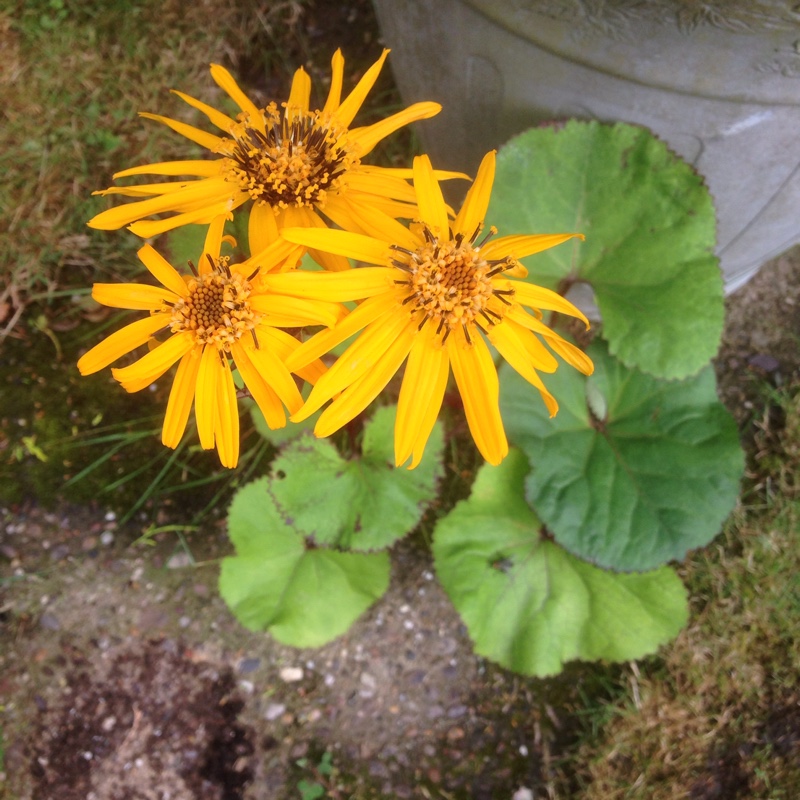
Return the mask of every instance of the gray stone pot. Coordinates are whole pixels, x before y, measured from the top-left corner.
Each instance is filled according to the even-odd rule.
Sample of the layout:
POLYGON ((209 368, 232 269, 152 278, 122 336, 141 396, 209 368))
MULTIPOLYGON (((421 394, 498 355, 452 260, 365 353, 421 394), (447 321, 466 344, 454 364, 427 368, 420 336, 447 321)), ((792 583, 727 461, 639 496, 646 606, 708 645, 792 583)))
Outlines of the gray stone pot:
POLYGON ((704 176, 717 204, 718 250, 728 292, 740 287, 768 260, 800 241, 800 4, 794 0, 501 0, 374 0, 385 43, 394 50, 389 60, 405 102, 434 99, 444 105, 441 115, 418 126, 422 141, 437 166, 474 172, 483 154, 519 132, 542 121, 572 117, 636 123, 651 129, 704 176))

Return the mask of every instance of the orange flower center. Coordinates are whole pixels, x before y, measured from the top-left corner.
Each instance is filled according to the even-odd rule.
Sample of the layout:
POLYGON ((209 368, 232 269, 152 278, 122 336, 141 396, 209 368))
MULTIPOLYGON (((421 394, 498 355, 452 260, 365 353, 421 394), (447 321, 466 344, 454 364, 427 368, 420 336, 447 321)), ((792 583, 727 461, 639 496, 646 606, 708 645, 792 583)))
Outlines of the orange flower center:
POLYGON ((429 320, 437 325, 437 333, 442 333, 444 342, 456 326, 462 326, 469 342, 469 326, 475 325, 482 330, 502 320, 505 306, 511 303, 506 297, 514 294, 513 289, 502 288, 494 283, 494 277, 517 263, 511 258, 494 261, 485 259, 479 249, 495 231, 494 227, 480 245, 474 243, 483 226, 480 225, 468 241, 460 234, 445 242, 440 242, 426 225, 423 229, 425 244, 413 251, 392 245, 393 250, 406 256, 406 262, 394 258, 393 265, 409 274, 406 278, 395 282, 409 286, 410 292, 403 302, 411 306, 412 313, 422 312, 421 328, 429 320))
POLYGON ((215 345, 220 351, 229 352, 231 345, 250 330, 255 340, 255 328, 262 317, 250 307, 248 299, 252 291, 251 283, 242 275, 229 269, 229 257, 224 257, 214 260, 209 257, 214 269, 193 278, 188 285, 188 294, 173 305, 170 326, 172 332, 191 331, 198 345, 215 345))
POLYGON ((226 178, 236 183, 256 201, 278 208, 313 206, 324 206, 328 192, 335 192, 341 189, 341 177, 359 162, 345 136, 346 131, 337 130, 331 119, 322 117, 321 112, 295 112, 290 119, 280 114, 274 101, 262 111, 266 132, 250 124, 245 115, 239 115, 239 122, 231 132, 232 139, 225 139, 221 150, 227 157, 223 167, 226 178))

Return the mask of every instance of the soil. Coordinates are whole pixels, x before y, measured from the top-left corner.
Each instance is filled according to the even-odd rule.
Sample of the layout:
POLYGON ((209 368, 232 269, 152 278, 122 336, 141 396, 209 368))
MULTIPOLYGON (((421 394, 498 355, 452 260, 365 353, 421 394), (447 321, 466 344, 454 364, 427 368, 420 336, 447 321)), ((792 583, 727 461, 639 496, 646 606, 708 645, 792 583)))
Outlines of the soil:
MULTIPOLYGON (((210 524, 190 538, 187 548, 169 531, 142 545, 137 526, 118 527, 114 514, 98 507, 46 510, 30 503, 3 509, 0 530, 0 698, 5 755, 0 796, 22 800, 258 800, 262 798, 369 797, 525 798, 548 782, 550 765, 569 747, 577 732, 576 714, 582 693, 596 696, 614 667, 577 664, 554 681, 523 680, 474 656, 465 629, 433 575, 427 552, 409 541, 394 548, 391 590, 345 636, 318 650, 299 651, 240 628, 216 593, 217 558, 231 551, 222 523, 210 524)), ((753 281, 728 299, 728 324, 717 364, 722 397, 741 423, 765 413, 764 386, 795 380, 800 372, 800 247, 767 265, 753 281)), ((726 754, 709 755, 709 774, 686 789, 694 797, 723 797, 726 754)), ((797 715, 781 722, 784 740, 798 741, 797 715)))

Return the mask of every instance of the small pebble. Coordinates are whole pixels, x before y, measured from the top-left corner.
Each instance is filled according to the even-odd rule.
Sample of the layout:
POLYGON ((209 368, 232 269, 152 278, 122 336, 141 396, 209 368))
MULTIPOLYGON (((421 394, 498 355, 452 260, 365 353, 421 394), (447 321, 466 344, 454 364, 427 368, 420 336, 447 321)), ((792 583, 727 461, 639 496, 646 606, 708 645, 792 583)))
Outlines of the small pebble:
POLYGON ((447 713, 447 717, 453 719, 458 718, 466 714, 468 710, 465 705, 455 705, 448 709, 447 713))
POLYGON ((360 676, 360 682, 366 687, 370 689, 375 689, 377 685, 376 679, 369 673, 363 672, 360 676))
POLYGON ((529 752, 529 751, 526 745, 521 745, 519 748, 519 753, 524 757, 528 756, 529 752))
POLYGON ((115 716, 109 716, 102 722, 101 727, 104 732, 109 732, 113 730, 116 725, 117 720, 115 716))
POLYGON ((192 562, 191 556, 186 551, 181 551, 171 556, 166 565, 167 569, 178 569, 190 566, 192 562))
POLYGON ((114 534, 110 531, 104 531, 100 536, 100 541, 102 545, 107 547, 111 545, 114 541, 114 534))
POLYGON ((525 787, 521 787, 516 791, 515 791, 512 797, 512 800, 534 800, 534 794, 529 788, 525 787))
POLYGON ((60 544, 53 548, 50 552, 50 559, 53 561, 58 561, 62 560, 69 555, 69 547, 64 544, 60 544))
POLYGON ((247 694, 253 694, 255 688, 254 684, 250 681, 243 680, 239 681, 238 685, 241 690, 247 694))
POLYGON ((184 629, 188 627, 192 621, 191 617, 187 616, 181 616, 178 622, 179 626, 184 629))
POLYGON ((267 706, 265 713, 265 718, 269 721, 274 721, 283 715, 286 710, 285 704, 272 703, 267 706))
POLYGON ((302 667, 285 667, 280 670, 279 675, 282 680, 288 683, 302 681, 304 673, 302 667))
POLYGON ((42 628, 53 631, 59 630, 61 626, 59 620, 55 615, 48 612, 46 612, 41 615, 39 622, 42 628))
POLYGON ((447 739, 450 741, 456 741, 464 738, 465 734, 464 730, 459 727, 455 727, 450 729, 447 733, 447 739))
POLYGON ((242 674, 247 674, 256 671, 259 667, 261 662, 259 658, 243 658, 238 665, 238 671, 242 674))

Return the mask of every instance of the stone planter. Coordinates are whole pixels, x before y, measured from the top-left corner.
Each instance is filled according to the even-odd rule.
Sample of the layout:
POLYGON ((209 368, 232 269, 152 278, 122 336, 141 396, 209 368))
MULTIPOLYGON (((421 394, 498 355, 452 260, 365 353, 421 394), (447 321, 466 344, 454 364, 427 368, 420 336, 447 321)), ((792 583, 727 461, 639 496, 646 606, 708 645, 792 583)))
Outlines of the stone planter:
POLYGON ((718 250, 728 292, 740 287, 766 261, 800 241, 800 3, 783 0, 647 0, 403 0, 374 0, 385 43, 394 50, 390 61, 404 101, 437 100, 444 105, 441 115, 418 126, 423 143, 438 167, 474 171, 484 153, 519 132, 542 121, 572 117, 636 123, 650 128, 704 176, 717 204, 718 250))

